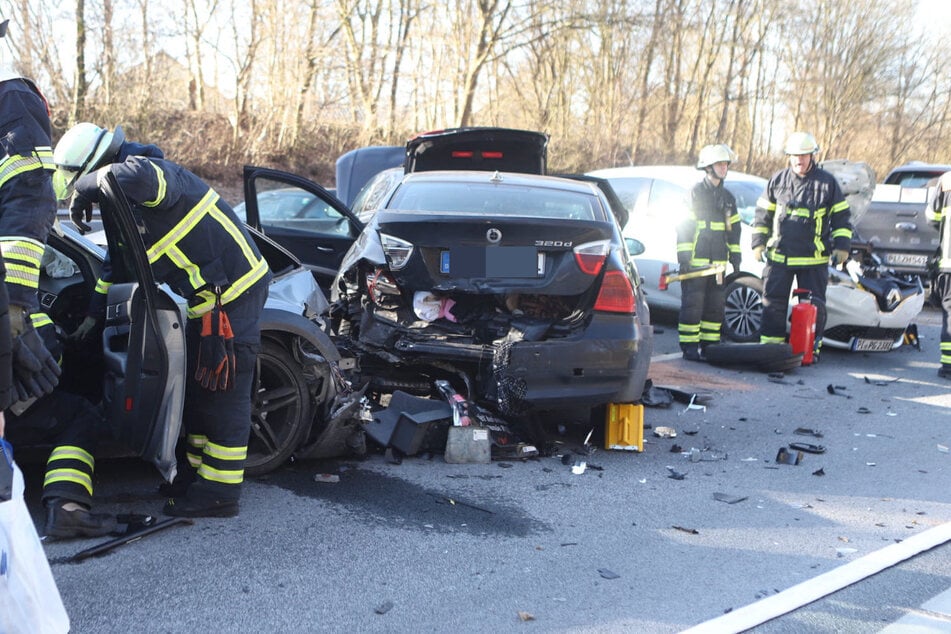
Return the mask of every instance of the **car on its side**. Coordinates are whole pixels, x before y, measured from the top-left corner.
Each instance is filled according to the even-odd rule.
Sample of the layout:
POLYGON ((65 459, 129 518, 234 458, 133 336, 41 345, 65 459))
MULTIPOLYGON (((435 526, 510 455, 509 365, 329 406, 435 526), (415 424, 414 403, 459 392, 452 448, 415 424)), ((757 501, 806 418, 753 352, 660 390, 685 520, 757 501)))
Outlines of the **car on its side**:
MULTIPOLYGON (((184 331, 186 300, 155 282, 131 209, 111 175, 106 182, 102 218, 116 282, 108 289, 106 321, 99 335, 83 342, 67 342, 63 357, 62 387, 101 404, 112 439, 106 444, 118 452, 136 454, 154 463, 165 478, 172 480, 176 463, 174 452, 180 429, 187 355, 196 353, 185 348, 184 331)), ((312 455, 338 455, 345 452, 345 438, 358 429, 358 423, 330 415, 344 409, 343 403, 348 397, 332 378, 332 368, 342 357, 321 327, 320 315, 329 306, 311 274, 290 253, 264 235, 250 231, 274 274, 262 316, 262 343, 253 385, 252 421, 246 468, 248 475, 263 474, 281 465, 294 452, 306 446, 312 455)), ((102 267, 105 248, 64 223, 50 233, 41 270, 38 295, 42 307, 61 331, 72 332, 83 319, 102 267)))
MULTIPOLYGON (((634 258, 638 269, 644 277, 648 302, 652 309, 678 311, 680 306, 680 283, 671 284, 663 291, 662 275, 677 269, 675 224, 685 212, 690 188, 703 177, 702 172, 690 166, 632 166, 597 170, 589 173, 607 179, 629 209, 630 219, 624 229, 624 236, 636 238, 644 245, 644 252, 634 258)), ((865 351, 886 351, 902 345, 904 332, 922 309, 924 298, 920 283, 889 271, 859 245, 854 256, 864 268, 847 272, 831 268, 827 294, 824 345, 835 348, 865 351)), ((737 342, 754 342, 759 340, 762 310, 762 264, 753 260, 750 245, 752 220, 757 200, 765 191, 766 179, 731 170, 724 184, 736 198, 742 222, 740 243, 742 255, 741 271, 724 277, 725 306, 723 338, 737 342)), ((853 206, 860 212, 870 197, 868 171, 863 164, 835 161, 822 164, 835 174, 853 206)))

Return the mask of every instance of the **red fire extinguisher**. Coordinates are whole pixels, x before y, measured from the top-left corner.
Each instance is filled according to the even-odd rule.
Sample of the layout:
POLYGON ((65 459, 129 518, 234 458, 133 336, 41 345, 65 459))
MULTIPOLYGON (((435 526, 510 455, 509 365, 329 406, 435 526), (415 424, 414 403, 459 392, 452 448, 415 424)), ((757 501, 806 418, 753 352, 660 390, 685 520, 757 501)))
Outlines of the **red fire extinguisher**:
POLYGON ((813 359, 817 313, 817 308, 811 301, 811 291, 804 289, 796 289, 793 294, 798 299, 798 303, 793 308, 791 314, 791 326, 789 340, 793 354, 803 354, 802 365, 812 365, 813 359))

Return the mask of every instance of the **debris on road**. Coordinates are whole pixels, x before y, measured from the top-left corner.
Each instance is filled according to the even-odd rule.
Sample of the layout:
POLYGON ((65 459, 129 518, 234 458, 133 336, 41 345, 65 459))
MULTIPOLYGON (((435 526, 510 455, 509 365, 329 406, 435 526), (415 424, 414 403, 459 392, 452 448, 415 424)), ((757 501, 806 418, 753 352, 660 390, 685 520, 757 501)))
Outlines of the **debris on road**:
POLYGON ((748 496, 743 496, 731 495, 726 493, 714 492, 713 497, 716 501, 720 501, 729 504, 734 504, 748 499, 748 496))
POLYGON ((320 483, 339 483, 339 476, 335 474, 320 473, 314 475, 314 481, 320 483))
POLYGON ((526 622, 535 620, 534 615, 528 612, 522 611, 518 611, 517 613, 520 620, 526 622))
POLYGON ((698 535, 699 531, 696 529, 688 528, 677 525, 672 525, 672 528, 679 531, 694 535, 698 535))
POLYGON ((823 476, 825 475, 824 468, 821 468, 811 473, 814 476, 823 476))
POLYGON ((829 384, 826 389, 830 395, 839 396, 843 396, 849 399, 853 398, 852 397, 841 392, 847 389, 845 386, 829 384))
POLYGON ((669 472, 668 478, 679 480, 683 480, 686 474, 678 471, 670 466, 666 466, 669 472))
POLYGON ((797 443, 790 443, 789 448, 799 451, 816 454, 821 454, 826 452, 824 446, 812 444, 795 442, 797 443))
POLYGON ((621 576, 607 568, 599 568, 598 572, 601 577, 607 579, 616 579, 621 576))
POLYGON ((823 433, 815 429, 810 428, 798 427, 792 432, 797 435, 803 435, 812 436, 818 438, 823 438, 823 433))
POLYGON ((391 601, 385 601, 374 609, 375 614, 381 615, 385 614, 389 611, 394 607, 394 603, 391 601))
POLYGON ((653 429, 653 434, 658 437, 663 438, 675 438, 677 434, 676 430, 671 427, 664 426, 660 426, 653 429))
POLYGON ((799 465, 802 460, 803 455, 801 451, 791 452, 785 447, 781 447, 778 452, 775 461, 780 464, 799 465))

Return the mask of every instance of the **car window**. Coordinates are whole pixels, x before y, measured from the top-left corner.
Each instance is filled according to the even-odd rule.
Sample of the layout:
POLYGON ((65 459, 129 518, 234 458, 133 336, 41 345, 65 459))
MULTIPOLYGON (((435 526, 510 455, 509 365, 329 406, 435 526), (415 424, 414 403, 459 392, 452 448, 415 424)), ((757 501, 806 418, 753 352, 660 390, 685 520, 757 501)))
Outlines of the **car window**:
POLYGON ((923 188, 928 186, 930 181, 942 175, 933 171, 927 172, 904 172, 896 174, 889 180, 889 184, 897 184, 907 188, 923 188))
POLYGON ((489 183, 473 183, 411 182, 402 184, 387 205, 387 209, 420 211, 473 213, 503 216, 522 216, 587 220, 603 220, 604 214, 598 198, 592 194, 546 188, 519 186, 500 186, 489 183))
POLYGON ((648 202, 648 214, 652 216, 663 217, 670 219, 679 219, 686 213, 687 205, 687 190, 683 187, 663 180, 655 179, 652 184, 648 202))
POLYGON ((621 177, 611 177, 609 180, 612 187, 622 202, 629 212, 633 212, 636 203, 642 192, 646 190, 650 185, 651 179, 642 177, 625 178, 621 177))
POLYGON ((732 181, 728 179, 724 184, 727 189, 732 193, 736 200, 738 211, 742 221, 748 224, 752 224, 757 201, 764 192, 764 185, 755 182, 737 181, 732 181))
POLYGON ((383 205, 388 194, 398 182, 402 179, 404 172, 402 168, 391 168, 378 173, 367 182, 354 199, 351 209, 365 223, 373 213, 383 205))
POLYGON ((305 190, 282 182, 259 177, 256 182, 258 209, 262 226, 276 226, 304 231, 318 232, 326 234, 348 235, 350 230, 349 220, 320 198, 305 190))

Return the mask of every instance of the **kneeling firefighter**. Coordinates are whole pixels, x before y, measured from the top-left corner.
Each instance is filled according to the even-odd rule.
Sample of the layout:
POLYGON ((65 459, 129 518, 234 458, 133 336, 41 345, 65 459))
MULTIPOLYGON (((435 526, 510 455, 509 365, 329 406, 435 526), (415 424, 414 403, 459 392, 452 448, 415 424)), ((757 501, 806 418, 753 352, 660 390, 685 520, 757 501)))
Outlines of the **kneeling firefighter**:
MULTIPOLYGON (((189 301, 186 334, 188 369, 183 417, 185 461, 180 462, 176 480, 160 489, 170 497, 163 510, 168 515, 192 517, 210 516, 227 517, 237 515, 250 429, 252 379, 260 344, 260 319, 271 275, 266 262, 235 212, 216 192, 190 171, 168 160, 157 147, 127 142, 119 126, 113 132, 90 123, 80 123, 66 132, 54 150, 54 187, 61 201, 72 195, 70 215, 81 230, 91 218, 92 205, 103 200, 99 180, 112 173, 138 221, 156 281, 164 282, 189 301)), ((111 280, 111 267, 105 266, 93 300, 103 303, 111 280)), ((90 313, 100 320, 103 315, 92 305, 90 313)))
MULTIPOLYGON (((694 270, 731 264, 734 272, 738 272, 740 267, 740 219, 735 198, 725 187, 723 183, 735 154, 726 144, 704 146, 700 152, 696 169, 705 171, 705 177, 691 189, 687 215, 677 226, 677 256, 681 274, 694 270)), ((697 361, 703 359, 703 350, 707 345, 719 343, 724 310, 723 278, 722 269, 720 275, 707 275, 681 280, 681 305, 678 323, 679 342, 685 359, 697 361)))

